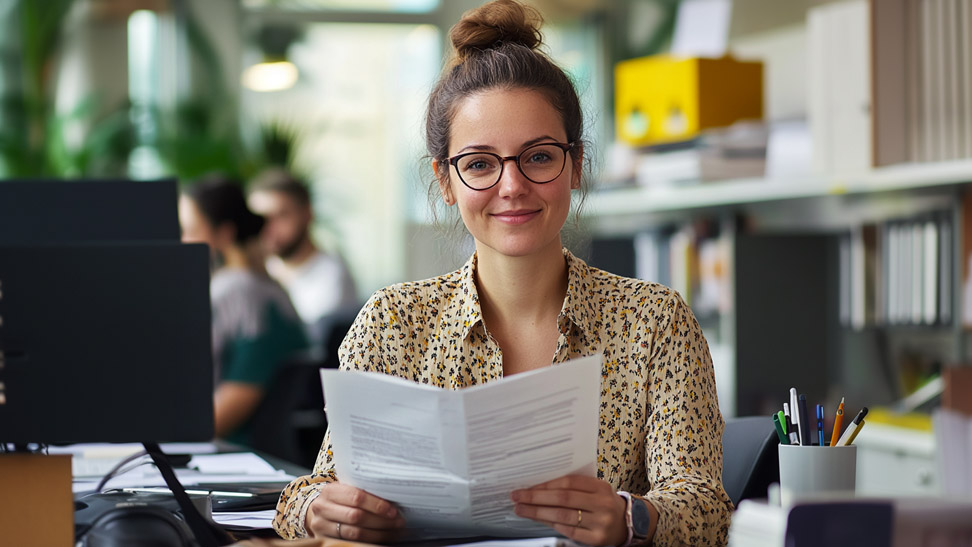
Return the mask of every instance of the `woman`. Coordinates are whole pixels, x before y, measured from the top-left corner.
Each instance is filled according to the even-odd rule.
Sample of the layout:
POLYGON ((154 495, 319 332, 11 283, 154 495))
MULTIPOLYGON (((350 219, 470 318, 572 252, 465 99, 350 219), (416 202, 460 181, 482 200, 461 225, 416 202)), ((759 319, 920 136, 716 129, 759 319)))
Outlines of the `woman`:
POLYGON ((267 276, 258 238, 265 221, 248 209, 240 185, 226 179, 211 177, 198 182, 187 189, 180 198, 179 213, 184 242, 201 242, 210 245, 216 266, 211 281, 214 369, 215 375, 214 412, 215 436, 245 445, 249 443, 249 423, 280 363, 307 345, 303 327, 285 291, 267 276))
MULTIPOLYGON (((579 100, 567 76, 540 52, 539 14, 511 0, 499 0, 467 13, 450 33, 457 54, 429 97, 426 138, 439 192, 446 205, 457 207, 477 251, 461 270, 430 280, 400 284, 378 291, 364 307, 340 349, 342 368, 379 371, 453 390, 597 352, 604 353, 597 478, 570 476, 511 493, 517 515, 547 523, 562 534, 589 545, 668 544, 713 545, 726 543, 731 504, 721 485, 723 419, 719 413, 711 360, 702 332, 686 304, 673 290, 656 284, 619 277, 588 266, 562 248, 560 232, 568 216, 572 192, 581 189, 584 145, 579 100)), ((285 537, 328 536, 378 543, 391 541, 406 523, 391 503, 339 482, 332 468, 330 439, 326 437, 313 474, 294 481, 282 494, 274 527, 285 537)))

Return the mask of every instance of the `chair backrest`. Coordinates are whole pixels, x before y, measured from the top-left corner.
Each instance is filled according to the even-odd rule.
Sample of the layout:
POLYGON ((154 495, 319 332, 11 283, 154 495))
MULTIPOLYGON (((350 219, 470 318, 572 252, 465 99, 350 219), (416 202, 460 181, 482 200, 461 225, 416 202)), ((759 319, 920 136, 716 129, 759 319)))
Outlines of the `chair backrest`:
POLYGON ((723 436, 723 485, 734 505, 738 505, 739 501, 750 498, 763 498, 767 496, 767 488, 771 483, 779 481, 779 473, 778 440, 773 423, 769 416, 727 418, 723 436))
POLYGON ((313 467, 327 426, 319 369, 324 368, 338 368, 337 349, 350 328, 353 317, 343 317, 327 323, 326 334, 327 346, 294 356, 280 367, 253 418, 250 439, 252 448, 308 468, 313 467))

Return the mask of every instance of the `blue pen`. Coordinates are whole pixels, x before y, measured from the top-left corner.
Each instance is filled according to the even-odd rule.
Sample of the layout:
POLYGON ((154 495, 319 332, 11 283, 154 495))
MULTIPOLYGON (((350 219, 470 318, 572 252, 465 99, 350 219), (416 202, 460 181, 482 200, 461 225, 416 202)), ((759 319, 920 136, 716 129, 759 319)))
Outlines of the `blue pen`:
POLYGON ((823 405, 819 404, 816 406, 817 420, 817 426, 819 441, 819 446, 826 446, 824 427, 824 412, 823 405))

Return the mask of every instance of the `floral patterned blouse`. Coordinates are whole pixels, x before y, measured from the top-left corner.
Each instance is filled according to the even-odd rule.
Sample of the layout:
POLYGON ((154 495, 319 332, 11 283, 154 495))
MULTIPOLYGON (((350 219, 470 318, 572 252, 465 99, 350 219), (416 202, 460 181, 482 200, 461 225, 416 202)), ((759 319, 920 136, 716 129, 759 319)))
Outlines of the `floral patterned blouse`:
MULTIPOLYGON (((558 320, 560 334, 553 364, 601 352, 603 356, 597 465, 599 477, 618 489, 641 495, 658 509, 660 516, 653 545, 725 545, 733 505, 721 485, 723 419, 719 410, 712 364, 706 340, 689 307, 674 290, 658 284, 617 276, 587 265, 564 249, 568 270, 568 289, 558 320)), ((458 389, 495 380, 503 376, 502 351, 485 327, 475 281, 476 254, 460 270, 431 279, 394 285, 376 292, 363 307, 339 350, 340 368, 382 372, 449 389, 458 389)), ((327 483, 336 480, 329 434, 326 436, 312 474, 297 478, 282 492, 274 522, 274 529, 285 538, 305 537, 305 516, 310 503, 327 483)))

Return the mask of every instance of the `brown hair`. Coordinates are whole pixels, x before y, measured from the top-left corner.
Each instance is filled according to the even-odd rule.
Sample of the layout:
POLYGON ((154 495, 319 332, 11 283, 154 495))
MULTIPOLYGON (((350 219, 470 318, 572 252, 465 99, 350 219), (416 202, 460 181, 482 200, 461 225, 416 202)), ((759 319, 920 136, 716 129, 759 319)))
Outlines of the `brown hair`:
POLYGON ((264 192, 273 192, 285 194, 291 198, 301 207, 311 207, 311 195, 307 184, 293 175, 285 169, 278 167, 270 167, 260 172, 253 180, 249 188, 249 193, 264 192))
MULTIPOLYGON (((426 116, 426 144, 429 157, 443 163, 447 159, 451 125, 459 102, 470 95, 489 89, 530 89, 543 93, 562 118, 568 142, 578 142, 570 154, 576 162, 583 153, 583 118, 577 93, 572 82, 562 69, 538 48, 543 44, 540 29, 543 19, 537 10, 513 0, 495 0, 477 8, 466 12, 450 32, 450 38, 455 50, 453 57, 447 65, 430 95, 426 116)), ((429 194, 434 203, 438 196, 438 181, 429 187, 429 194)))

